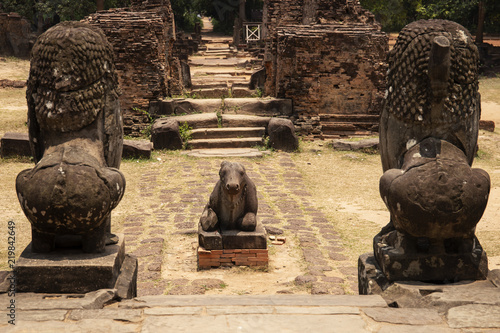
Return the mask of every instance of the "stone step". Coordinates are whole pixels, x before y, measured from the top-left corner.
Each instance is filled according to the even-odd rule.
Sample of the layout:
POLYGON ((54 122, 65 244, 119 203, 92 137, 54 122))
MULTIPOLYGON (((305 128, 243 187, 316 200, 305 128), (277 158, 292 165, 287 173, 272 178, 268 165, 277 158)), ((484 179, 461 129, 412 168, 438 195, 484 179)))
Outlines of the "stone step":
POLYGON ((228 46, 222 47, 208 46, 207 44, 207 51, 211 51, 216 52, 225 51, 229 52, 235 50, 228 46))
POLYGON ((256 71, 254 70, 247 70, 243 68, 237 69, 239 68, 224 68, 216 67, 212 68, 204 66, 204 67, 193 68, 191 71, 192 76, 196 75, 200 75, 200 74, 208 76, 222 74, 229 74, 233 76, 250 76, 256 71))
POLYGON ((265 135, 266 129, 265 127, 229 127, 227 128, 203 128, 195 129, 191 131, 191 136, 193 140, 212 139, 235 138, 241 138, 262 137, 265 135))
POLYGON ((189 65, 192 66, 200 66, 223 67, 245 67, 247 63, 249 63, 248 59, 244 58, 240 58, 218 59, 214 59, 206 58, 202 59, 194 58, 194 57, 189 60, 189 65))
POLYGON ((221 75, 210 77, 205 77, 201 76, 197 77, 192 77, 191 81, 195 83, 225 82, 249 82, 250 80, 245 77, 241 76, 234 76, 227 74, 225 75, 221 75))
MULTIPOLYGON (((223 115, 231 114, 273 117, 290 117, 293 113, 293 107, 291 99, 268 98, 225 98, 223 101, 221 98, 211 99, 197 99, 183 98, 169 99, 152 103, 149 111, 153 116, 191 114, 211 114, 215 117, 215 111, 220 110, 223 115)), ((217 124, 217 119, 215 118, 215 124, 217 124)))
POLYGON ((191 93, 202 99, 211 99, 224 97, 226 96, 230 96, 230 88, 226 87, 220 86, 222 87, 216 88, 207 88, 191 89, 191 93))
POLYGON ((319 114, 321 122, 365 122, 378 123, 379 121, 379 115, 359 114, 319 114))
POLYGON ((354 137, 369 136, 377 134, 375 133, 377 132, 358 130, 354 131, 344 130, 339 131, 337 130, 333 130, 327 132, 320 135, 316 135, 313 137, 317 138, 326 139, 331 139, 335 138, 336 139, 344 137, 354 137))
POLYGON ((217 52, 201 51, 196 54, 196 56, 202 56, 206 58, 211 57, 216 57, 220 59, 226 59, 237 56, 236 55, 236 53, 228 52, 217 52))
POLYGON ((368 122, 349 122, 351 123, 345 122, 322 122, 322 132, 327 134, 333 131, 349 131, 366 130, 375 132, 378 131, 378 127, 379 127, 378 123, 368 122))
POLYGON ((223 114, 221 124, 222 122, 222 127, 267 127, 271 117, 267 117, 247 115, 239 115, 223 114))
POLYGON ((254 148, 223 148, 221 149, 194 149, 182 152, 180 153, 188 156, 197 157, 209 157, 230 158, 237 157, 258 158, 263 156, 269 154, 269 151, 265 151, 254 148))
POLYGON ((215 82, 211 83, 204 83, 206 84, 198 83, 192 83, 191 88, 191 93, 194 94, 192 93, 196 94, 196 91, 206 89, 204 90, 211 89, 227 89, 228 87, 228 83, 226 82, 215 82))
POLYGON ((233 148, 249 148, 263 145, 263 137, 251 137, 249 138, 236 138, 214 139, 204 139, 190 140, 189 143, 190 148, 195 149, 210 149, 233 148))

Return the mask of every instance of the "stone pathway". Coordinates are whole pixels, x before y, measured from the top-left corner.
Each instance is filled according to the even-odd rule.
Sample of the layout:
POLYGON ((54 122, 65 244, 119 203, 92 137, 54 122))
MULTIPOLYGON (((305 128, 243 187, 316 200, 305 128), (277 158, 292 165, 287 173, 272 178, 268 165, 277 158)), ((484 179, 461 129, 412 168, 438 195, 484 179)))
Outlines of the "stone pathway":
MULTIPOLYGON (((456 305, 446 312, 440 312, 433 308, 390 308, 380 296, 279 295, 267 296, 147 296, 110 304, 114 292, 110 290, 101 290, 85 295, 68 295, 64 296, 23 294, 16 297, 16 326, 8 324, 5 318, 0 322, 0 331, 5 332, 154 332, 251 332, 337 332, 355 333, 360 332, 394 333, 399 332, 424 332, 428 333, 441 332, 497 332, 500 325, 500 306, 492 304, 478 304, 456 305)), ((5 295, 0 295, 0 304, 7 304, 8 300, 5 295)))
MULTIPOLYGON (((147 202, 149 198, 158 197, 157 203, 150 206, 145 204, 143 209, 125 217, 122 231, 125 235, 127 252, 137 257, 139 262, 138 285, 138 296, 170 294, 202 294, 223 285, 230 285, 231 270, 221 268, 210 271, 197 271, 196 255, 197 241, 197 223, 202 211, 217 180, 219 167, 222 159, 198 159, 184 162, 165 172, 147 171, 139 180, 139 196, 147 202), (168 180, 171 176, 187 180, 182 188, 170 188, 168 180), (203 179, 199 183, 189 179, 203 179)), ((267 272, 260 272, 260 276, 282 293, 341 294, 357 294, 357 262, 347 259, 340 237, 325 215, 316 208, 302 178, 289 154, 278 152, 279 167, 271 167, 256 160, 241 160, 257 187, 259 202, 258 216, 271 234, 283 234, 288 241, 282 246, 270 244, 270 265, 267 272), (271 281, 283 268, 280 261, 286 255, 291 255, 291 266, 299 267, 296 276, 287 281, 271 281)), ((247 290, 251 295, 260 291, 247 290)), ((252 279, 251 271, 245 277, 252 279)))

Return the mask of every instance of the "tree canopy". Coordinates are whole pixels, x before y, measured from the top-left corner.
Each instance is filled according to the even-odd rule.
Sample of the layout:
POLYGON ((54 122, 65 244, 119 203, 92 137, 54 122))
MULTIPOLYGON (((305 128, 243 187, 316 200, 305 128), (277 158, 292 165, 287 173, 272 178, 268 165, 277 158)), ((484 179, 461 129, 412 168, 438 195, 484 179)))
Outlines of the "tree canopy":
MULTIPOLYGON (((485 4, 485 12, 484 31, 491 33, 500 33, 500 1, 496 0, 360 0, 363 7, 373 12, 385 31, 399 31, 407 24, 419 19, 448 19, 460 23, 474 33, 478 26, 479 6, 480 1, 485 4)), ((0 4, 1 9, 6 12, 16 12, 30 20, 35 27, 40 23, 40 17, 48 24, 68 20, 79 20, 97 10, 97 0, 4 0, 0 4)), ((198 15, 212 16, 215 30, 230 32, 234 23, 234 19, 237 14, 240 0, 170 0, 173 9, 177 25, 186 31, 190 31, 199 19, 198 15)), ((130 0, 103 0, 105 9, 121 7, 126 7, 130 4, 130 0)), ((246 11, 247 15, 254 9, 263 9, 263 0, 245 0, 246 11)))
MULTIPOLYGON (((4 12, 16 12, 29 20, 35 27, 42 22, 49 22, 49 24, 54 24, 60 21, 76 20, 80 20, 86 16, 96 11, 97 7, 96 0, 80 0, 76 1, 72 0, 3 0, 1 5, 4 12)), ((126 7, 130 4, 130 0, 104 0, 104 9, 126 7)))
POLYGON ((420 19, 447 19, 461 24, 473 32, 477 29, 478 24, 479 2, 484 2, 486 9, 486 15, 484 23, 484 31, 492 33, 500 32, 500 1, 496 0, 394 0, 360 0, 363 7, 371 11, 382 25, 385 31, 400 31, 407 24, 420 19))

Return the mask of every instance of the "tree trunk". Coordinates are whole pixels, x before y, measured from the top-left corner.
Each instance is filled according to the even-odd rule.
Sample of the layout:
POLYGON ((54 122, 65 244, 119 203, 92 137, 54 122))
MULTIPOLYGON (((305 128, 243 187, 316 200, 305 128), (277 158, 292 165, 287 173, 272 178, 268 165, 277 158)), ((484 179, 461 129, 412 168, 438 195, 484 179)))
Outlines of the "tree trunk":
POLYGON ((96 0, 97 11, 100 11, 104 10, 104 0, 96 0))
POLYGON ((246 20, 245 6, 246 0, 239 0, 239 16, 241 20, 241 22, 245 22, 246 20))
POLYGON ((486 8, 485 3, 486 1, 482 0, 484 1, 479 1, 479 7, 478 24, 476 34, 476 43, 483 43, 484 28, 485 14, 486 8))

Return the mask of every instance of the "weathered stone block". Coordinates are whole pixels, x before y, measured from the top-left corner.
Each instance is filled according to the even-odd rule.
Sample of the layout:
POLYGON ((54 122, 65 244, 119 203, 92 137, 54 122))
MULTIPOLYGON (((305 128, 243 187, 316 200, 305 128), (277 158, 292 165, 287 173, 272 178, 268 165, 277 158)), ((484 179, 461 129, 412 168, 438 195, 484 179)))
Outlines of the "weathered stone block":
POLYGON ((147 159, 151 158, 152 143, 148 141, 144 140, 124 140, 123 147, 122 158, 130 159, 137 158, 143 158, 147 159))
POLYGON ((449 283, 466 280, 485 280, 488 275, 488 262, 487 257, 476 237, 472 239, 453 239, 444 242, 444 247, 439 243, 422 244, 422 239, 414 238, 395 231, 382 237, 376 236, 374 240, 374 254, 381 269, 389 281, 440 281, 449 283))
POLYGON ((299 145, 297 135, 296 137, 294 126, 291 120, 287 119, 279 118, 272 118, 269 122, 268 126, 269 142, 270 147, 279 150, 290 152, 297 150, 299 145))
POLYGON ((269 98, 225 98, 224 103, 225 109, 223 113, 228 114, 250 115, 267 117, 290 116, 293 114, 293 107, 291 99, 269 98))
POLYGON ((31 156, 31 150, 29 142, 29 137, 27 133, 22 133, 8 132, 2 137, 0 145, 1 157, 3 158, 11 156, 31 156))
POLYGON ((154 149, 168 149, 173 150, 182 149, 183 145, 182 139, 180 135, 179 127, 179 123, 175 120, 171 118, 160 118, 155 121, 152 127, 152 131, 151 140, 152 140, 154 149))
POLYGON ((113 288, 116 289, 116 295, 118 299, 129 299, 133 298, 137 296, 137 283, 138 267, 138 263, 137 258, 126 254, 121 267, 119 275, 113 288))
POLYGON ((262 224, 258 218, 257 223, 255 231, 228 230, 221 231, 223 249, 267 249, 267 234, 262 224))
POLYGON ((337 140, 332 140, 328 145, 332 147, 334 150, 345 151, 369 150, 377 150, 378 148, 379 141, 378 137, 373 139, 369 139, 357 141, 337 140))
POLYGON ((110 289, 114 288, 125 257, 125 243, 123 234, 118 234, 119 242, 105 247, 105 252, 96 254, 86 253, 76 249, 69 249, 48 253, 33 253, 29 244, 23 251, 14 269, 17 280, 17 291, 22 292, 49 293, 85 293, 101 289, 110 289))
POLYGON ((203 247, 204 249, 211 250, 219 250, 223 249, 222 241, 222 237, 219 231, 218 230, 212 231, 204 231, 201 225, 202 224, 198 224, 198 236, 199 246, 203 247))

